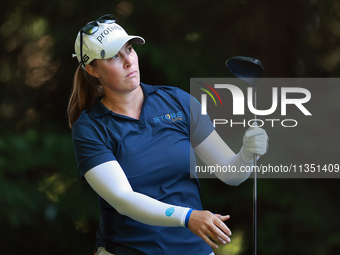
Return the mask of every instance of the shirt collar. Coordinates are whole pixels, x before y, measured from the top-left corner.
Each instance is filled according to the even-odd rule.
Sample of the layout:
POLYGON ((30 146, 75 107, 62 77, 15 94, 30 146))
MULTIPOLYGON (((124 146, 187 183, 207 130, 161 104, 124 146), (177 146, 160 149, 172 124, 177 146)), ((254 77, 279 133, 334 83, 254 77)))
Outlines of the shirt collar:
MULTIPOLYGON (((88 113, 95 117, 95 118, 99 118, 111 113, 101 102, 103 96, 99 96, 101 97, 98 97, 92 107, 88 109, 88 113)), ((158 90, 160 86, 155 86, 149 85, 142 83, 139 84, 141 85, 144 95, 144 101, 148 95, 158 90)))

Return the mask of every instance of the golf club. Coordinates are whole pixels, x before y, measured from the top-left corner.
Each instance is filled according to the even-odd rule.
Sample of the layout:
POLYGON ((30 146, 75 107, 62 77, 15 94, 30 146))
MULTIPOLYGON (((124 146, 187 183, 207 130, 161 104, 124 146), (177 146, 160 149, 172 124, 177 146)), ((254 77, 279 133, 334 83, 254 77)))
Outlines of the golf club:
MULTIPOLYGON (((253 103, 256 110, 257 108, 257 78, 261 78, 264 68, 259 60, 255 59, 255 58, 239 56, 235 56, 227 60, 225 64, 231 73, 232 73, 237 77, 243 80, 252 85, 253 89, 253 103)), ((254 172, 253 197, 253 254, 257 255, 257 174, 255 170, 254 172)), ((257 167, 257 156, 258 155, 254 154, 254 166, 257 167)), ((254 120, 256 121, 257 117, 254 113, 254 120)))

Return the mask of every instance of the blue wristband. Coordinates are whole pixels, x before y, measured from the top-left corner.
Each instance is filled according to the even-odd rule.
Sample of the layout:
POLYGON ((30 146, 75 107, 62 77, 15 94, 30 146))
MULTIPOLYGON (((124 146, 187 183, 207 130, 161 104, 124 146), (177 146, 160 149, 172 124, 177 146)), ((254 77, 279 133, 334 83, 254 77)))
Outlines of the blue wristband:
POLYGON ((194 209, 190 209, 187 213, 185 220, 185 227, 188 228, 189 219, 191 214, 193 210, 194 209))

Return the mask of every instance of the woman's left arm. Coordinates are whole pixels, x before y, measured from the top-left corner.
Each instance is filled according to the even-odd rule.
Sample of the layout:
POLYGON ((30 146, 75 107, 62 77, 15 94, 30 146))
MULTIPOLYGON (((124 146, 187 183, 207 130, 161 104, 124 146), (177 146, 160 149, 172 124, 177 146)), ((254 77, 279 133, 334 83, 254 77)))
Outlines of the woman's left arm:
POLYGON ((267 152, 268 146, 268 137, 264 129, 256 127, 250 127, 245 133, 243 139, 243 145, 239 153, 235 154, 219 135, 215 130, 202 142, 194 148, 195 151, 202 161, 208 166, 231 166, 224 169, 231 169, 232 167, 237 171, 215 171, 214 174, 221 180, 227 184, 236 186, 245 181, 250 176, 251 172, 250 170, 254 163, 254 155, 255 153, 258 157, 263 155, 267 152))

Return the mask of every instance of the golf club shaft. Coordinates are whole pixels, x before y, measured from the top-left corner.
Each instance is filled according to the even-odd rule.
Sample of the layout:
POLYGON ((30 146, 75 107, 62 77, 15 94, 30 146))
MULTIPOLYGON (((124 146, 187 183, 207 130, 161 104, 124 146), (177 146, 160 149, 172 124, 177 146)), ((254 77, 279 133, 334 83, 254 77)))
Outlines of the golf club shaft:
MULTIPOLYGON (((253 105, 256 110, 257 108, 257 91, 256 78, 262 77, 262 73, 264 69, 260 61, 254 58, 240 56, 236 56, 227 60, 226 63, 227 68, 237 77, 245 81, 253 86, 253 94, 252 92, 253 100, 253 105)), ((257 174, 256 170, 257 166, 257 156, 258 155, 254 154, 254 165, 253 170, 254 175, 253 196, 253 254, 257 255, 257 174)), ((254 121, 256 122, 258 117, 254 113, 254 121)))
POLYGON ((254 231, 253 235, 254 241, 253 239, 254 245, 254 255, 257 255, 257 175, 256 170, 257 162, 256 153, 254 156, 254 170, 255 168, 254 175, 254 179, 253 201, 253 229, 254 227, 253 231, 254 231))
MULTIPOLYGON (((255 255, 257 255, 257 170, 256 172, 257 164, 257 156, 258 155, 254 154, 254 175, 253 194, 253 250, 254 248, 253 253, 255 255)), ((257 85, 253 86, 253 100, 255 109, 257 109, 257 85)), ((255 113, 254 115, 254 119, 256 122, 257 118, 257 116, 255 113)))

